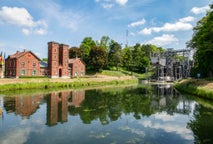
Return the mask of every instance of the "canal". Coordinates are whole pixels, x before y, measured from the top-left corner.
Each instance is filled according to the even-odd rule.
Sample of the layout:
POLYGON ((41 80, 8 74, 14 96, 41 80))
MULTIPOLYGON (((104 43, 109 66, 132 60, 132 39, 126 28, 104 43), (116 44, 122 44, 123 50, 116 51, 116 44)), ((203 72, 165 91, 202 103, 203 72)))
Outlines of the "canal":
POLYGON ((0 94, 0 144, 66 144, 70 143, 79 144, 95 143, 100 144, 190 144, 194 143, 201 144, 213 143, 213 102, 177 92, 172 85, 154 85, 150 86, 146 85, 133 86, 111 87, 104 88, 71 90, 45 91, 37 91, 31 92, 21 91, 11 92, 7 94, 0 94))

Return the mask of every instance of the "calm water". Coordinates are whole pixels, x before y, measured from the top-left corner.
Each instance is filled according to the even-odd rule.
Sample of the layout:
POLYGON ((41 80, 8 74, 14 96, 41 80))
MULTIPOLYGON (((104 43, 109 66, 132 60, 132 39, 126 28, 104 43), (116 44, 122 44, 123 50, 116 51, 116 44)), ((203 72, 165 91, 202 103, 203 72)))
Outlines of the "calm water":
POLYGON ((207 101, 190 96, 180 94, 174 90, 172 86, 166 85, 158 86, 139 86, 117 87, 88 90, 68 90, 53 92, 36 92, 32 93, 22 92, 16 92, 13 94, 0 94, 0 108, 3 113, 0 116, 0 144, 64 144, 68 143, 77 144, 91 143, 104 144, 133 144, 137 143, 142 144, 180 144, 203 143, 213 143, 213 102, 207 101))

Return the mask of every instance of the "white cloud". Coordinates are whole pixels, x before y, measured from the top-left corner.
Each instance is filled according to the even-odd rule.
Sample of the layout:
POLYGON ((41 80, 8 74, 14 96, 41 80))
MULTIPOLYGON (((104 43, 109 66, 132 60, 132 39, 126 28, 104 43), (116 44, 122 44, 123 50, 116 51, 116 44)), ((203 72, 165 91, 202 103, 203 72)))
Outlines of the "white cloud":
POLYGON ((150 28, 145 28, 137 33, 140 33, 138 34, 150 35, 152 33, 152 29, 150 28))
POLYGON ((166 122, 171 121, 176 121, 174 120, 178 117, 175 115, 168 115, 168 114, 164 112, 162 113, 158 113, 153 116, 157 119, 159 119, 166 122))
POLYGON ((37 28, 41 29, 45 29, 46 32, 47 27, 48 27, 45 21, 42 20, 34 21, 33 22, 33 18, 28 11, 24 8, 12 7, 7 7, 5 6, 1 8, 0 13, 0 21, 3 21, 1 22, 6 23, 19 26, 19 27, 23 27, 22 30, 22 31, 25 35, 29 35, 30 34, 37 28))
POLYGON ((153 33, 151 32, 167 32, 182 31, 191 30, 193 28, 192 24, 188 23, 185 22, 189 22, 194 20, 194 18, 192 17, 184 17, 186 18, 179 19, 179 21, 175 23, 166 23, 161 27, 157 27, 145 28, 140 31, 139 30, 139 34, 149 35, 153 33))
POLYGON ((189 17, 186 17, 179 19, 179 21, 184 23, 187 22, 191 22, 195 20, 195 18, 191 16, 187 16, 189 17))
POLYGON ((187 140, 193 140, 194 138, 192 133, 191 130, 187 129, 186 126, 184 126, 180 124, 179 125, 177 124, 171 123, 165 122, 167 123, 153 123, 150 121, 140 121, 142 122, 138 122, 142 125, 147 128, 147 127, 151 128, 164 130, 166 132, 171 133, 175 133, 179 135, 183 138, 187 140))
POLYGON ((29 29, 23 28, 22 31, 25 35, 30 35, 31 33, 31 31, 29 29))
POLYGON ((175 42, 178 42, 178 39, 173 35, 163 34, 162 36, 158 37, 156 37, 146 42, 148 44, 152 44, 156 45, 161 46, 167 45, 175 42))
POLYGON ((3 144, 13 144, 11 143, 21 144, 26 143, 29 135, 31 131, 31 128, 24 128, 20 129, 15 129, 12 131, 10 131, 6 134, 5 135, 4 139, 0 142, 3 144))
POLYGON ((102 6, 104 9, 111 9, 114 5, 115 4, 107 3, 103 3, 102 6))
POLYGON ((40 35, 45 35, 47 33, 46 29, 38 28, 40 29, 35 29, 34 32, 35 34, 40 35))
POLYGON ((116 2, 120 5, 124 5, 129 1, 127 0, 116 0, 116 2))
POLYGON ((209 6, 206 6, 202 7, 193 7, 191 10, 191 12, 195 14, 199 14, 204 13, 210 9, 210 7, 209 6))
POLYGON ((144 18, 138 21, 134 22, 132 22, 132 23, 127 26, 129 27, 134 27, 142 25, 146 23, 146 20, 144 18))

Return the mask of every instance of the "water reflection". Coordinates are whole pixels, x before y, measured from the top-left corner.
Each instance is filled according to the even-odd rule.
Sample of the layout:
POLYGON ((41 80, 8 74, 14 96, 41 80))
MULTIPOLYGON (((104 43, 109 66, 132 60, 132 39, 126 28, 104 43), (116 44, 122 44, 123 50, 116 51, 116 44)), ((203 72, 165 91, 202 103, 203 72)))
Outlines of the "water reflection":
POLYGON ((50 126, 56 125, 59 122, 63 123, 68 121, 68 107, 69 107, 73 106, 77 108, 80 107, 80 106, 82 102, 85 98, 85 90, 81 90, 77 91, 69 91, 57 92, 53 92, 49 94, 45 97, 47 102, 47 125, 50 126))
MULTIPOLYGON (((209 143, 213 142, 211 135, 213 131, 213 125, 211 122, 213 119, 213 110, 200 104, 200 100, 196 101, 190 96, 183 96, 174 89, 172 85, 154 85, 152 86, 144 85, 142 86, 130 86, 122 88, 112 88, 88 90, 57 91, 46 94, 34 94, 10 96, 0 96, 0 107, 6 117, 5 118, 7 122, 1 127, 0 132, 5 133, 4 135, 13 135, 11 131, 8 130, 6 125, 13 127, 17 130, 21 129, 26 131, 25 137, 22 143, 32 143, 28 137, 37 142, 42 143, 40 140, 49 137, 54 137, 59 130, 62 135, 63 141, 59 141, 62 143, 68 143, 71 135, 78 133, 72 140, 75 143, 85 143, 85 141, 91 141, 95 143, 102 143, 104 138, 104 143, 191 143, 209 143), (18 116, 22 118, 20 127, 17 126, 18 116), (87 135, 84 142, 81 141, 81 135, 87 135), (55 132, 50 130, 49 128, 56 128, 55 132), (28 121, 29 125, 25 127, 24 126, 28 121), (40 128, 39 132, 34 131, 40 128), (86 129, 91 126, 91 130, 86 129), (14 117, 9 114, 15 114, 14 117), (69 125, 70 129, 66 126, 69 125)), ((0 135, 0 140, 7 139, 0 135)), ((1 113, 0 117, 4 117, 1 113)), ((212 103, 208 104, 213 106, 212 103)))

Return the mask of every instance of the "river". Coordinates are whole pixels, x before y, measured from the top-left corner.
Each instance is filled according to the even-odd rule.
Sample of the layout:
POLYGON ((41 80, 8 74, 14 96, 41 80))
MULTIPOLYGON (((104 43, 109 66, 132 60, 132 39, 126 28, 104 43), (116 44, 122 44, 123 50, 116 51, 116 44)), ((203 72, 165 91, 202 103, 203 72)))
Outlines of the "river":
POLYGON ((106 144, 188 144, 213 143, 213 102, 177 92, 172 85, 130 85, 128 86, 112 87, 88 89, 67 90, 43 91, 34 90, 32 91, 21 91, 11 92, 4 94, 0 94, 0 144, 51 144, 85 144, 89 143, 106 144))

